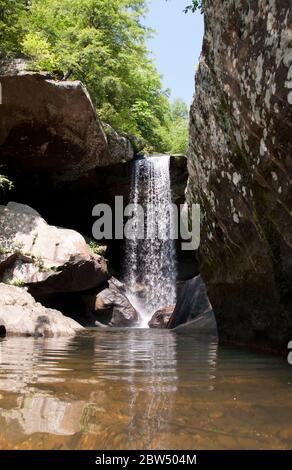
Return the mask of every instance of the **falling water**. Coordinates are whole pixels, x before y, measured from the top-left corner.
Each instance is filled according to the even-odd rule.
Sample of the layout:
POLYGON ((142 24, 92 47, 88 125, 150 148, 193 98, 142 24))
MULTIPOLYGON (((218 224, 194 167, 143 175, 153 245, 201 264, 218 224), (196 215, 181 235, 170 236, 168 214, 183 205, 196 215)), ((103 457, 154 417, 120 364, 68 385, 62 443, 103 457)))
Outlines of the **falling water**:
POLYGON ((174 304, 176 300, 176 265, 175 242, 171 237, 173 225, 173 217, 171 201, 170 174, 170 156, 158 156, 144 158, 134 162, 133 167, 132 185, 130 198, 133 205, 134 214, 137 214, 138 206, 142 207, 144 211, 144 223, 137 224, 132 240, 127 239, 125 264, 126 270, 125 280, 129 298, 141 316, 141 326, 146 327, 153 314, 159 309, 174 304))

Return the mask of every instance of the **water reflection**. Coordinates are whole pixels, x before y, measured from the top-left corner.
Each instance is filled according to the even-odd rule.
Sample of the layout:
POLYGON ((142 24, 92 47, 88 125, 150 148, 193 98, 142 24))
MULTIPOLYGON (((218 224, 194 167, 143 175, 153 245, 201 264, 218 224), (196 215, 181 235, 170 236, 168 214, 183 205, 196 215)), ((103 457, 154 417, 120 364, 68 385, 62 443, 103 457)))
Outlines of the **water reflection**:
POLYGON ((291 368, 279 359, 256 355, 239 350, 223 349, 218 347, 217 339, 209 336, 177 335, 173 332, 134 329, 88 332, 71 339, 51 339, 11 338, 0 341, 0 448, 25 448, 127 449, 265 448, 289 448, 292 443, 292 412, 289 400, 291 393, 291 368))

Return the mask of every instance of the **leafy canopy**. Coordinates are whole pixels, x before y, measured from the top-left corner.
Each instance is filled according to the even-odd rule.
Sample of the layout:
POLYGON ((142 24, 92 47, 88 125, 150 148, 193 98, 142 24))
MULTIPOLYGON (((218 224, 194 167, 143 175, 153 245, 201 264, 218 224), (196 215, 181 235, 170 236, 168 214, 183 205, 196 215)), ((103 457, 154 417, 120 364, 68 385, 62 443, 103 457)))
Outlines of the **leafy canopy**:
POLYGON ((166 138, 168 127, 171 131, 172 111, 169 103, 168 92, 162 89, 161 78, 154 66, 146 46, 146 41, 151 31, 143 25, 142 21, 147 9, 147 2, 143 0, 0 0, 0 55, 13 56, 25 55, 30 61, 30 68, 34 70, 47 70, 59 77, 68 77, 81 80, 87 86, 100 117, 119 131, 142 138, 148 150, 166 151, 170 140, 166 138))
POLYGON ((24 0, 0 0, 0 58, 3 57, 12 55, 19 52, 21 48, 20 44, 22 39, 23 33, 22 21, 23 17, 27 12, 29 2, 24 0))
POLYGON ((185 7, 185 13, 187 13, 190 11, 193 13, 198 10, 200 10, 202 14, 204 12, 205 2, 205 0, 192 0, 192 3, 189 5, 185 7))
POLYGON ((187 106, 183 100, 177 98, 170 106, 170 111, 168 115, 166 121, 166 125, 162 129, 162 138, 165 145, 165 152, 173 154, 185 154, 187 149, 188 141, 188 116, 189 114, 187 106))

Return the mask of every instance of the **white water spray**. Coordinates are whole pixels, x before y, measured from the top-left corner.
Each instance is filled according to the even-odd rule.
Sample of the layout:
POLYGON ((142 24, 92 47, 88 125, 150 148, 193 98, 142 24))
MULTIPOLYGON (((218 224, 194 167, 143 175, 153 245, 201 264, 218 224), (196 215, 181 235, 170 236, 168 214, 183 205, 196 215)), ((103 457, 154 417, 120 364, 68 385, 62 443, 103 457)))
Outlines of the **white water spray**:
POLYGON ((140 238, 137 233, 132 240, 127 240, 125 262, 125 282, 129 299, 140 314, 141 320, 140 327, 147 327, 149 321, 154 313, 161 308, 174 304, 176 300, 176 258, 175 241, 171 239, 171 231, 173 224, 173 216, 171 202, 170 171, 170 156, 158 156, 140 159, 134 162, 130 200, 136 213, 138 205, 143 207, 145 216, 144 227, 144 239, 140 238))

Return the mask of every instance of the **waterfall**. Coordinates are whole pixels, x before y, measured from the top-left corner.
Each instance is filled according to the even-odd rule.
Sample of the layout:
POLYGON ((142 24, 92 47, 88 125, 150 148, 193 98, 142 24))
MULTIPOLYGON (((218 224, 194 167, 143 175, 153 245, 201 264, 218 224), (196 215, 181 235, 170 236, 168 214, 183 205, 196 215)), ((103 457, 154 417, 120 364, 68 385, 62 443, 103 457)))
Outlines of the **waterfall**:
POLYGON ((174 304, 176 300, 176 257, 175 242, 171 237, 171 231, 173 227, 173 216, 171 201, 170 172, 170 156, 155 156, 133 161, 133 169, 130 200, 135 215, 140 207, 144 209, 144 223, 137 227, 131 240, 127 239, 126 243, 125 266, 125 282, 129 299, 140 314, 141 321, 140 326, 147 327, 149 321, 154 313, 161 308, 174 304))

